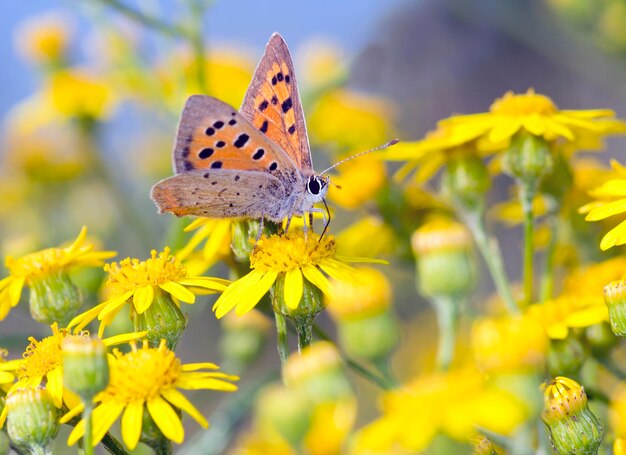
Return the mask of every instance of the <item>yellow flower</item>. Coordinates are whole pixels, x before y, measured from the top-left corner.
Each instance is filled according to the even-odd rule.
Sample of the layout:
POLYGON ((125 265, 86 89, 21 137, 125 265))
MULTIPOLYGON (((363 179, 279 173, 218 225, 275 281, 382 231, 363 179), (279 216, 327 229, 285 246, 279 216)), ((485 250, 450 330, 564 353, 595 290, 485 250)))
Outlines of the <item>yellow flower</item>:
MULTIPOLYGON (((596 201, 586 204, 579 209, 579 213, 586 213, 585 221, 597 221, 626 212, 626 167, 620 164, 616 161, 612 159, 611 164, 615 172, 620 178, 616 178, 605 181, 601 186, 588 192, 596 201)), ((601 240, 600 248, 604 251, 614 246, 626 243, 626 220, 620 222, 617 226, 610 230, 601 240)))
POLYGON ((383 222, 385 221, 375 216, 371 215, 361 218, 353 224, 347 227, 337 234, 336 239, 339 254, 350 256, 362 256, 366 255, 377 256, 393 252, 397 245, 397 241, 392 228, 383 222))
POLYGON ((388 151, 386 157, 392 160, 410 160, 398 173, 396 178, 403 178, 417 168, 416 181, 426 181, 431 177, 454 156, 475 155, 482 157, 504 150, 509 146, 513 136, 522 131, 534 136, 540 137, 550 143, 566 143, 570 150, 585 147, 602 147, 601 138, 609 134, 626 132, 626 124, 614 118, 614 112, 610 110, 559 110, 551 99, 530 89, 524 94, 516 94, 509 92, 492 104, 490 112, 455 116, 439 121, 436 131, 429 133, 423 141, 401 143, 388 151))
POLYGON ((16 46, 24 58, 36 63, 43 63, 58 62, 64 59, 67 50, 73 27, 67 18, 67 14, 58 14, 50 13, 30 19, 19 26, 15 38, 16 46))
POLYGON ((4 319, 12 308, 19 303, 24 286, 31 286, 44 279, 66 273, 73 266, 100 266, 104 260, 117 254, 111 251, 93 251, 95 245, 85 242, 87 230, 84 226, 78 236, 70 246, 62 248, 58 247, 45 249, 16 259, 10 256, 6 257, 5 264, 11 275, 0 281, 0 320, 4 319))
POLYGON ((524 131, 534 136, 541 137, 550 143, 559 140, 575 144, 579 136, 587 140, 586 133, 598 137, 626 131, 626 124, 614 118, 614 112, 608 109, 588 110, 559 110, 552 100, 546 96, 535 93, 533 89, 529 89, 525 94, 516 94, 508 92, 492 104, 489 113, 485 113, 454 116, 439 122, 440 127, 450 128, 453 137, 463 138, 464 142, 480 139, 485 142, 477 144, 483 148, 493 148, 504 149, 508 146, 512 137, 519 131, 524 131))
POLYGON ((355 209, 363 206, 365 202, 372 200, 376 194, 382 187, 386 180, 385 166, 377 157, 371 156, 364 156, 344 163, 338 169, 338 174, 333 176, 329 191, 329 198, 342 207, 348 209, 355 209))
POLYGON ((390 121, 393 115, 392 107, 386 100, 342 89, 329 92, 318 99, 307 118, 307 123, 312 143, 317 144, 331 144, 334 149, 342 150, 349 149, 363 150, 381 145, 393 137, 390 121))
POLYGON ((488 386, 481 373, 472 368, 465 368, 444 373, 434 373, 421 376, 399 389, 385 393, 382 403, 383 415, 377 420, 363 428, 356 437, 356 453, 379 452, 386 453, 397 447, 417 452, 425 450, 436 435, 442 433, 460 441, 468 442, 473 437, 477 435, 477 427, 503 434, 511 434, 528 416, 521 400, 502 390, 488 386))
POLYGON ((9 352, 5 349, 0 349, 0 392, 6 394, 17 377, 9 371, 4 371, 2 367, 6 367, 7 361, 5 359, 9 352))
POLYGON ((83 69, 77 68, 71 68, 54 73, 49 81, 45 92, 55 109, 60 113, 68 117, 85 117, 95 119, 105 118, 111 114, 115 104, 115 97, 109 85, 100 78, 83 69))
MULTIPOLYGON (((63 342, 66 338, 76 336, 89 338, 89 332, 77 332, 73 334, 67 329, 59 329, 56 323, 51 325, 52 335, 39 340, 29 336, 30 343, 23 354, 23 358, 0 363, 0 373, 16 375, 18 379, 11 387, 9 391, 25 388, 36 388, 44 385, 52 397, 56 407, 60 409, 64 403, 69 407, 77 405, 81 400, 76 395, 64 387, 63 376, 63 342)), ((144 333, 129 333, 101 340, 107 346, 124 343, 144 337, 144 333)), ((0 426, 7 415, 3 414, 0 418, 0 426)))
POLYGON ((284 301, 288 308, 293 309, 298 307, 304 291, 305 281, 310 283, 325 294, 330 294, 330 284, 328 276, 341 281, 353 281, 356 271, 344 262, 381 262, 371 259, 341 257, 336 254, 336 245, 333 237, 328 235, 322 238, 310 233, 306 236, 300 231, 293 230, 287 234, 264 237, 259 240, 250 257, 251 272, 229 285, 216 302, 213 308, 218 319, 236 307, 236 314, 240 315, 249 312, 269 290, 279 277, 284 277, 284 301))
POLYGON ((205 241, 202 251, 202 255, 205 269, 208 269, 212 264, 229 255, 233 221, 228 219, 220 219, 198 218, 190 223, 183 231, 188 232, 195 231, 192 237, 187 243, 176 255, 181 261, 185 261, 200 244, 205 241))
MULTIPOLYGON (((137 446, 141 434, 144 409, 148 414, 165 437, 177 443, 183 443, 184 431, 177 408, 186 412, 204 428, 208 428, 208 422, 191 402, 178 389, 189 390, 207 389, 228 392, 236 391, 237 387, 226 381, 236 381, 238 377, 219 372, 207 371, 218 369, 217 365, 210 363, 183 364, 172 351, 167 348, 164 339, 157 348, 150 348, 145 340, 140 348, 133 343, 131 352, 123 353, 116 350, 110 358, 110 381, 108 387, 94 398, 96 404, 93 413, 94 430, 93 441, 94 446, 99 442, 117 419, 121 416, 121 426, 122 438, 127 447, 131 450, 137 446)), ((68 444, 73 445, 84 435, 85 423, 82 419, 68 437, 68 444)), ((80 404, 69 411, 60 421, 66 422, 82 412, 85 405, 80 404)))
POLYGON ((204 294, 218 292, 224 290, 228 281, 216 278, 202 277, 190 277, 186 269, 175 256, 170 255, 170 249, 167 247, 160 253, 153 249, 150 258, 144 261, 128 258, 122 260, 119 264, 115 262, 105 265, 105 269, 108 273, 108 279, 106 283, 109 293, 106 301, 77 316, 69 323, 69 327, 76 326, 76 330, 80 330, 97 317, 101 321, 98 333, 101 337, 105 328, 126 303, 130 303, 132 298, 132 309, 138 314, 144 313, 152 304, 155 299, 164 293, 186 303, 194 304, 196 294, 204 294))
POLYGON ((562 292, 557 298, 544 303, 531 305, 527 310, 527 314, 543 325, 549 337, 553 339, 565 339, 571 328, 587 327, 608 320, 608 312, 603 296, 604 285, 623 278, 626 270, 626 258, 618 257, 595 264, 588 265, 573 272, 565 279, 562 292))

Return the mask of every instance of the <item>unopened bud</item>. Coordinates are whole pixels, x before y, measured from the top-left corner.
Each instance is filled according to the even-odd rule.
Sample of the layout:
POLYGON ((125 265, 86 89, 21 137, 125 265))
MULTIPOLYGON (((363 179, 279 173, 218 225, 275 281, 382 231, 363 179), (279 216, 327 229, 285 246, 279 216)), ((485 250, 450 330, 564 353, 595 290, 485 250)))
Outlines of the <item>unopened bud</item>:
POLYGON ((14 444, 33 453, 42 453, 53 441, 59 430, 59 418, 58 411, 49 392, 42 388, 26 388, 13 390, 6 398, 7 417, 7 432, 14 444))
POLYGON ((109 371, 106 348, 101 340, 96 338, 90 338, 79 335, 71 335, 64 338, 62 346, 63 357, 64 384, 70 390, 79 395, 84 402, 90 402, 95 395, 106 388, 109 382, 109 371))
POLYGON ((613 281, 604 287, 604 299, 608 309, 611 327, 614 334, 622 337, 626 337, 626 280, 620 280, 618 281, 613 281))

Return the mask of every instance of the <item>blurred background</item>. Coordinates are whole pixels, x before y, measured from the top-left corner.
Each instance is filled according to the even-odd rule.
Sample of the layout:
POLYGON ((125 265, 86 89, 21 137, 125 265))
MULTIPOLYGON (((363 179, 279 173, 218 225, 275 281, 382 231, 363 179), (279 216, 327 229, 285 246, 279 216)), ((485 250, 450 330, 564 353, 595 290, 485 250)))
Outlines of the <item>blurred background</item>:
MULTIPOLYGON (((40 1, 4 2, 0 7, 0 118, 0 252, 17 256, 73 239, 84 224, 100 246, 119 251, 118 257, 147 257, 151 248, 180 247, 187 241, 180 229, 189 222, 157 213, 148 193, 157 180, 171 175, 170 156, 178 118, 187 95, 205 92, 239 107, 256 64, 271 33, 278 30, 285 38, 293 53, 317 170, 345 155, 367 149, 392 139, 417 140, 434 127, 437 120, 455 113, 482 112, 507 91, 524 92, 530 87, 549 96, 563 109, 609 108, 626 118, 626 0, 407 0, 294 2, 290 0, 259 1, 129 0, 40 1)), ((346 193, 334 196, 339 219, 330 226, 335 234, 376 209, 366 202, 373 192, 366 184, 392 172, 380 163, 354 177, 346 193)), ((198 361, 199 353, 218 360, 217 335, 220 329, 206 302, 189 308, 190 324, 178 350, 184 361, 198 361)), ((398 259, 388 269, 396 284, 394 303, 400 315, 419 319, 420 328, 432 315, 419 312, 424 306, 414 290, 412 268, 398 259)), ((2 345, 17 353, 27 344, 24 335, 43 336, 50 331, 29 319, 27 305, 20 305, 0 327, 2 345)), ((505 249, 510 276, 518 276, 519 231, 501 227, 497 234, 512 248, 505 249)), ((276 366, 275 344, 272 338, 252 371, 259 377, 276 366)), ((410 323, 403 327, 404 340, 431 342, 433 333, 412 331, 410 323)), ((603 160, 621 156, 624 139, 613 139, 603 160)), ((401 367, 411 372, 420 371, 421 353, 401 367)), ((97 295, 99 277, 78 277, 97 295)), ((392 256, 392 248, 372 248, 368 255, 392 256)), ((204 264, 208 274, 220 276, 220 269, 204 264)), ((361 381, 356 384, 368 394, 370 385, 361 381)), ((361 418, 367 421, 373 409, 365 409, 361 418)), ((489 291, 489 279, 480 284, 489 291)))

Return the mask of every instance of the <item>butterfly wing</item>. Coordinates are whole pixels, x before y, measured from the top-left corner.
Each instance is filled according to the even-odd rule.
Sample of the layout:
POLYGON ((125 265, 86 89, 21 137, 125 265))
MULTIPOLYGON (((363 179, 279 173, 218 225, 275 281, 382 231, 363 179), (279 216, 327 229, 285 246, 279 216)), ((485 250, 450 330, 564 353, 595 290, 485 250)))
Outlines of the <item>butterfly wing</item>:
POLYGON ((230 105, 211 97, 202 95, 193 95, 188 99, 181 115, 173 157, 173 165, 176 173, 185 173, 200 169, 234 169, 244 171, 266 172, 279 178, 288 179, 297 172, 296 165, 288 155, 261 133, 230 105))
POLYGON ((170 212, 180 217, 190 215, 214 218, 229 218, 233 217, 252 218, 264 217, 277 221, 286 217, 285 208, 289 207, 290 195, 279 179, 266 171, 249 171, 243 172, 233 169, 208 169, 206 170, 195 170, 179 174, 158 182, 152 189, 151 196, 161 212, 170 212))
POLYGON ((307 176, 313 173, 310 149, 303 112, 299 96, 293 64, 286 43, 278 33, 274 33, 268 43, 247 92, 241 109, 242 115, 252 123, 257 130, 263 133, 286 152, 296 164, 301 173, 307 176))

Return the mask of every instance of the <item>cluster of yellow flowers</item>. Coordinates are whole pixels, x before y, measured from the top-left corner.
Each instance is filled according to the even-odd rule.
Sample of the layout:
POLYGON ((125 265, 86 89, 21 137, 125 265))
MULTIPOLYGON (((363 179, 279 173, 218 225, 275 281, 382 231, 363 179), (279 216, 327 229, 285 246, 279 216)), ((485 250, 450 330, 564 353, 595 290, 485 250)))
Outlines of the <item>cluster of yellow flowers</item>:
MULTIPOLYGON (((626 372, 620 338, 626 336, 626 261, 619 246, 626 243, 626 220, 614 226, 606 219, 626 214, 626 168, 613 160, 610 169, 580 156, 580 151, 601 150, 606 136, 626 133, 626 125, 609 110, 561 110, 547 95, 507 92, 486 112, 445 118, 424 138, 350 161, 338 169, 328 194, 342 231, 318 235, 295 218, 290 226, 256 220, 206 219, 176 221, 134 203, 128 192, 147 196, 149 185, 168 172, 161 123, 171 126, 186 95, 200 91, 238 105, 254 69, 249 58, 234 50, 205 51, 196 26, 166 22, 130 8, 121 11, 177 40, 182 46, 157 52, 148 65, 136 38, 142 29, 127 30, 123 39, 104 25, 98 32, 104 63, 96 70, 72 60, 72 27, 61 17, 49 16, 27 24, 17 33, 20 52, 39 68, 43 89, 9 112, 6 171, 15 175, 0 206, 0 213, 20 213, 0 220, 6 270, 0 282, 0 325, 18 327, 31 319, 51 328, 51 336, 25 336, 21 358, 14 337, 0 335, 0 360, 0 455, 12 448, 25 453, 56 453, 80 442, 86 455, 99 445, 111 453, 124 454, 146 444, 156 453, 171 453, 174 442, 189 453, 351 455, 438 453, 512 454, 525 453, 597 454, 601 450, 626 454, 626 372), (121 106, 147 110, 150 126, 124 145, 142 151, 120 161, 108 155, 102 133, 115 122, 121 106), (521 226, 523 246, 500 244, 487 225, 492 215, 512 227, 521 226), (508 177, 515 199, 489 205, 498 174, 508 177), (208 429, 207 411, 216 427, 187 439, 183 413, 208 429), (219 403, 208 401, 198 391, 235 392, 241 374, 240 391, 219 403), (117 253, 102 248, 100 238, 122 250, 143 252, 109 263, 117 253), (201 323, 204 339, 184 348, 195 323, 201 323), (206 358, 218 346, 226 374, 206 358), (511 278, 504 263, 519 260, 521 277, 511 278), (271 328, 276 332, 276 348, 263 352, 271 328), (73 242, 63 243, 68 231, 83 226, 73 242), (130 162, 136 169, 125 183, 125 172, 130 162), (482 277, 479 254, 487 267, 482 277), (87 223, 97 235, 88 237, 87 223)), ((301 87, 313 146, 335 161, 393 138, 393 107, 389 101, 347 89, 345 62, 332 47, 310 47, 301 87)), ((202 21, 202 11, 191 11, 192 20, 202 21)))

